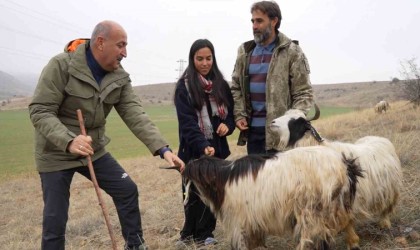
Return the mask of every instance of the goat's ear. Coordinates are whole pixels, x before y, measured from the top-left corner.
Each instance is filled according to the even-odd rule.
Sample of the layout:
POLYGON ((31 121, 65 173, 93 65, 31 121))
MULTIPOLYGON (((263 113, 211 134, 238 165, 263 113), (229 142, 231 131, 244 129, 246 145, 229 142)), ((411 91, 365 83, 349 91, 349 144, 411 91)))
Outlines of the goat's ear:
POLYGON ((292 146, 296 144, 296 142, 302 138, 307 130, 308 130, 307 124, 308 122, 303 118, 298 118, 296 119, 291 119, 288 124, 290 135, 289 139, 288 146, 292 146))

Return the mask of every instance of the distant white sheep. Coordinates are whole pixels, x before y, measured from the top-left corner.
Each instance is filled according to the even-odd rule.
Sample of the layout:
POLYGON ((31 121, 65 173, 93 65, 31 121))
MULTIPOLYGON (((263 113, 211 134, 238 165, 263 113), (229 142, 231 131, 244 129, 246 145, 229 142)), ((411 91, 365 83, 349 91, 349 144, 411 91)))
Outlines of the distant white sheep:
MULTIPOLYGON (((336 234, 345 228, 351 230, 353 217, 352 206, 357 185, 361 171, 354 161, 346 159, 342 154, 325 147, 303 147, 277 154, 269 159, 254 155, 246 156, 234 161, 229 161, 211 157, 203 157, 187 164, 183 173, 184 178, 195 185, 203 201, 222 222, 226 231, 231 234, 231 248, 245 250, 263 246, 267 235, 283 236, 289 232, 300 239, 297 249, 328 249, 336 234)), ((355 235, 356 239, 351 239, 351 244, 359 238, 355 235)))
POLYGON ((371 219, 379 222, 380 227, 385 228, 390 228, 391 224, 389 217, 395 209, 399 197, 402 180, 402 173, 400 161, 393 145, 388 139, 382 137, 372 136, 367 136, 357 140, 354 144, 335 141, 324 140, 311 125, 310 121, 319 118, 319 110, 316 105, 316 113, 314 118, 307 120, 304 114, 297 110, 293 110, 287 111, 285 115, 272 121, 269 129, 273 132, 278 133, 279 137, 279 145, 290 148, 314 145, 322 145, 336 150, 342 153, 347 157, 355 157, 357 162, 363 170, 364 178, 360 179, 353 209, 356 215, 356 219, 363 222, 367 219, 371 219))
POLYGON ((374 110, 377 113, 381 113, 385 112, 385 114, 387 110, 390 109, 390 106, 388 102, 384 100, 381 101, 375 105, 374 110))

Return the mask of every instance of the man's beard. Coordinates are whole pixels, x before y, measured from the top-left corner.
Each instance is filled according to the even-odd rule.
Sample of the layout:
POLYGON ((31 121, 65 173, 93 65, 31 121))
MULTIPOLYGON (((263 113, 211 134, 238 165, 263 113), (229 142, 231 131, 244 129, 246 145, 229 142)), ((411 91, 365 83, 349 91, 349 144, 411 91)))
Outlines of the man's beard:
POLYGON ((268 25, 266 29, 261 32, 260 31, 254 32, 254 40, 257 44, 261 44, 268 40, 272 32, 271 28, 271 24, 269 25, 268 25))

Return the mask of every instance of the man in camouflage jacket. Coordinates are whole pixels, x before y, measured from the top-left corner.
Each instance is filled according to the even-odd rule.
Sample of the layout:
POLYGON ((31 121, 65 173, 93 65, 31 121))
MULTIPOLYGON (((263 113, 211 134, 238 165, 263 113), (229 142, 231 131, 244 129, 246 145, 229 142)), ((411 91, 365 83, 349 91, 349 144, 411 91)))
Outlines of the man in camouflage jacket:
POLYGON ((234 113, 236 125, 241 131, 237 145, 244 145, 248 142, 248 153, 267 153, 271 151, 279 151, 283 150, 277 143, 276 135, 271 132, 268 127, 272 120, 282 115, 289 109, 300 109, 306 114, 313 105, 313 92, 309 77, 310 69, 306 58, 297 41, 293 41, 278 30, 281 20, 281 15, 279 7, 275 2, 267 1, 255 2, 251 9, 254 35, 255 39, 242 44, 239 48, 232 79, 231 91, 234 99, 234 113), (252 127, 255 111, 252 104, 261 102, 261 94, 265 97, 262 102, 265 107, 264 113, 265 125, 261 127, 252 127), (253 79, 257 79, 257 84, 261 84, 261 75, 265 81, 265 93, 258 93, 253 97, 251 91, 256 85, 252 86, 253 79), (255 78, 250 71, 250 67, 264 67, 263 62, 268 69, 255 78), (263 49, 271 47, 271 54, 252 54, 259 47, 263 49), (264 62, 265 58, 272 59, 264 62))

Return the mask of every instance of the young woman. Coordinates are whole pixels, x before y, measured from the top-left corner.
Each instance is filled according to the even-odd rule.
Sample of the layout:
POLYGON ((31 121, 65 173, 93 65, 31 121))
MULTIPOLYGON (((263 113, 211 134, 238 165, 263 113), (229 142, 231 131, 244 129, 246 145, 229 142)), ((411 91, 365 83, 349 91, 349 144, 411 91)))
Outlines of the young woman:
MULTIPOLYGON (((179 124, 179 139, 180 143, 178 155, 184 162, 199 158, 200 156, 207 155, 218 157, 224 159, 230 155, 230 152, 226 136, 231 135, 235 128, 233 113, 233 100, 228 83, 224 78, 217 65, 214 48, 211 42, 206 39, 199 39, 194 42, 190 49, 188 66, 176 85, 174 100, 179 124)), ((207 245, 217 243, 213 234, 216 224, 216 219, 209 209, 200 199, 194 191, 190 194, 188 202, 184 208, 185 216, 185 220, 180 239, 176 244, 179 246, 194 241, 195 243, 207 245)), ((195 191, 195 186, 191 188, 195 191)))

